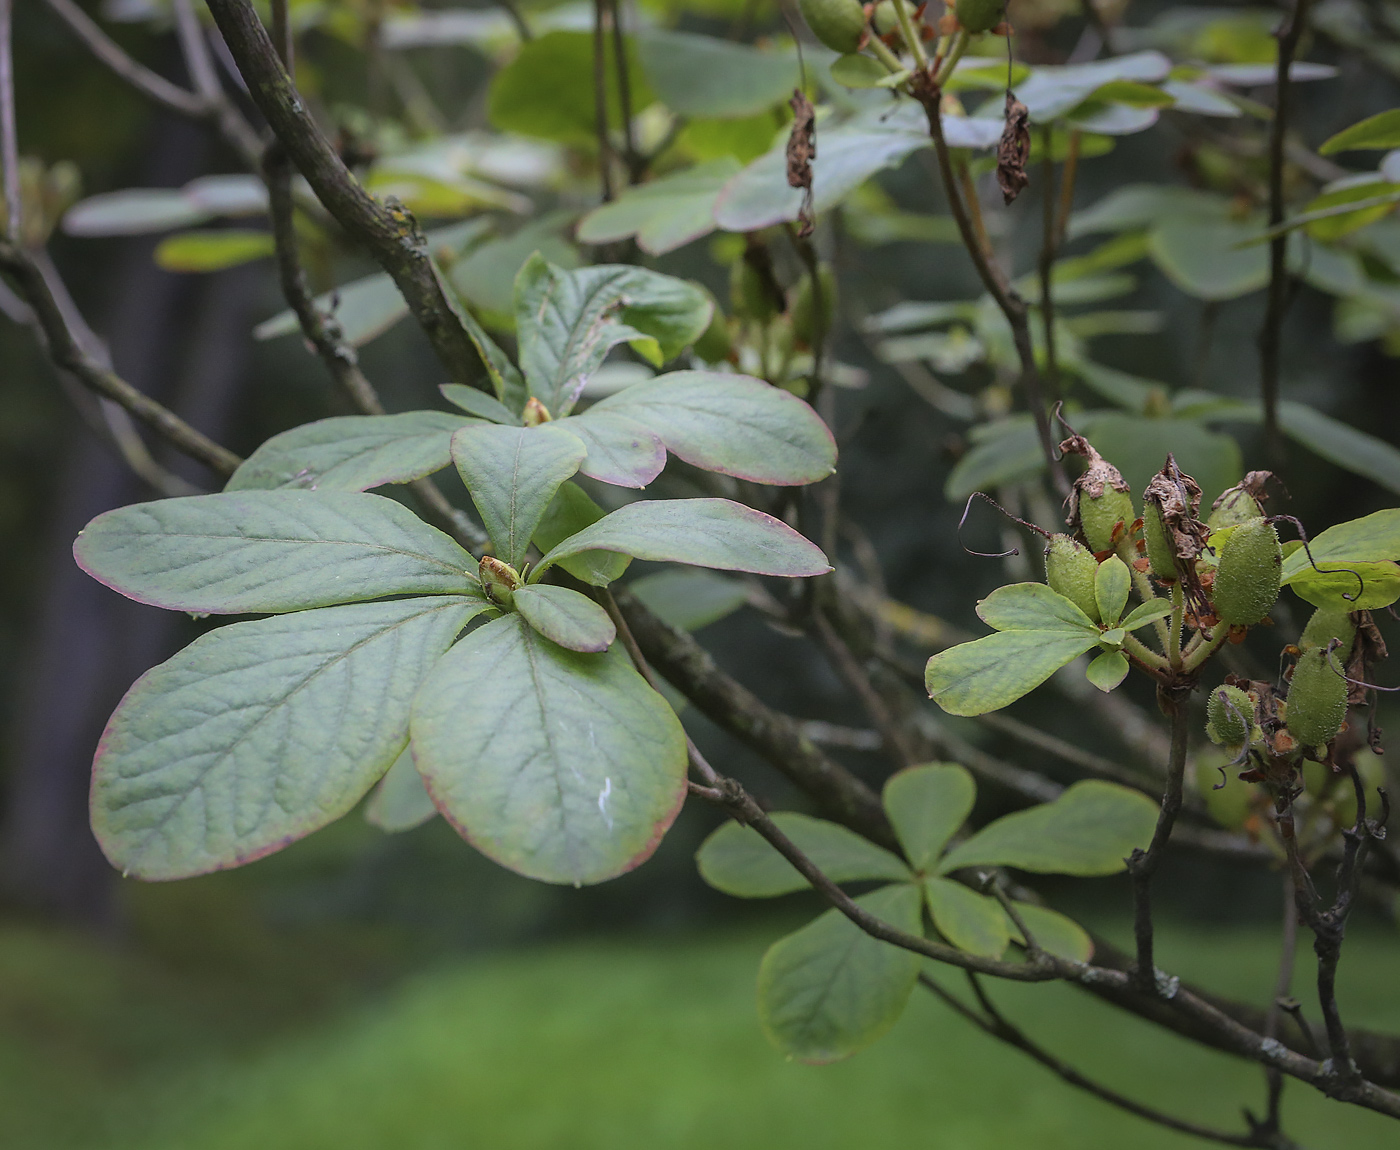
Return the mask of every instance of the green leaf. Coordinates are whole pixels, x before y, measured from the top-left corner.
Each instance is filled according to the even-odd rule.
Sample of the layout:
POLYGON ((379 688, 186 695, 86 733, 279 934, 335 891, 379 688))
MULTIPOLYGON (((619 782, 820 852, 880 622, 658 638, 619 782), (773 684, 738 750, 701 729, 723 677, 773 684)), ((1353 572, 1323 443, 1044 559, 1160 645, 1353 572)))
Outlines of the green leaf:
POLYGON ((498 557, 518 570, 524 564, 533 534, 560 485, 576 473, 587 451, 579 438, 550 423, 531 428, 481 424, 466 425, 451 437, 451 454, 494 545, 498 557))
POLYGON ((681 371, 638 383, 600 401, 580 418, 586 423, 606 413, 634 420, 655 434, 676 456, 695 466, 755 482, 782 485, 811 484, 829 476, 835 469, 836 445, 830 431, 809 404, 786 391, 754 378, 730 373, 681 371))
POLYGON ((375 788, 364 808, 366 821, 387 833, 398 833, 410 830, 428 821, 438 813, 422 782, 410 750, 405 748, 375 788))
POLYGON ((955 881, 935 877, 924 880, 923 890, 936 929, 950 944, 970 953, 1000 959, 1010 940, 1010 924, 1004 911, 996 899, 976 892, 955 881))
MULTIPOLYGON (((353 347, 363 346, 391 328, 408 314, 408 306, 388 273, 377 273, 340 286, 315 298, 314 305, 321 314, 331 317, 339 328, 344 341, 353 347)), ((256 326, 253 331, 254 338, 261 341, 292 334, 299 334, 301 330, 295 313, 288 308, 256 326)))
POLYGON ((543 557, 530 579, 537 579, 548 567, 566 557, 591 549, 614 551, 642 559, 797 578, 824 574, 831 569, 820 549, 784 523, 758 511, 724 499, 700 498, 629 503, 555 547, 543 557))
POLYGON ((1057 800, 1001 817, 950 851, 939 866, 940 874, 971 866, 1009 866, 1036 873, 1054 873, 1084 876, 1115 874, 1125 869, 1124 859, 1136 848, 1145 848, 1153 836, 1158 816, 1158 805, 1136 790, 1100 780, 1085 780, 1072 785, 1057 800))
POLYGON ((1382 150, 1400 147, 1400 108, 1394 108, 1369 117, 1332 136, 1317 149, 1320 155, 1329 155, 1348 150, 1382 150))
POLYGON ((514 592, 513 601, 514 608, 532 628, 551 641, 574 651, 585 652, 598 652, 606 650, 617 636, 612 620, 601 606, 576 591, 560 586, 538 584, 520 588, 514 592))
POLYGON ((1171 614, 1172 608, 1168 601, 1160 599, 1154 599, 1138 605, 1128 616, 1121 621, 1120 628, 1125 631, 1132 631, 1149 624, 1158 619, 1166 618, 1171 614))
POLYGON ((1091 684, 1101 691, 1107 693, 1115 689, 1129 673, 1130 665, 1126 657, 1119 652, 1115 651, 1105 651, 1093 659, 1086 670, 1086 677, 1091 684))
POLYGON ((451 433, 464 425, 464 419, 446 412, 420 411, 393 415, 334 417, 299 426, 266 440, 237 470, 227 483, 225 491, 289 488, 326 491, 360 491, 390 483, 404 483, 430 474, 450 464, 451 433))
POLYGON ((726 617, 747 603, 748 591, 742 582, 704 569, 683 568, 662 571, 629 582, 626 589, 650 610, 672 626, 688 631, 694 631, 726 617))
POLYGON ((981 619, 998 631, 1017 631, 1058 632, 1081 638, 1086 630, 1092 632, 1092 638, 1097 640, 1098 628, 1079 607, 1044 584, 1027 582, 1002 586, 977 603, 976 610, 981 619))
MULTIPOLYGON (((708 836, 695 856, 701 877, 712 887, 732 896, 744 898, 769 898, 808 889, 808 881, 754 829, 729 820, 708 836)), ((840 825, 794 812, 777 812, 771 817, 779 829, 831 880, 838 883, 884 879, 899 881, 911 878, 908 869, 898 857, 840 825)))
MULTIPOLYGON (((1316 564, 1323 567, 1362 562, 1400 561, 1400 509, 1387 509, 1331 527, 1310 540, 1309 549, 1316 564)), ((1303 573, 1313 570, 1306 552, 1300 547, 1284 560, 1281 575, 1283 585, 1289 585, 1303 573)))
MULTIPOLYGON (((533 541, 543 554, 566 539, 603 518, 604 512, 576 483, 566 482, 559 488, 534 533, 533 541)), ((590 585, 604 587, 620 577, 630 564, 631 558, 613 551, 584 551, 560 561, 559 565, 573 576, 590 585)))
MULTIPOLYGON (((496 398, 507 413, 518 413, 523 410, 528 397, 524 380, 520 372, 480 324, 468 306, 462 302, 452 283, 443 273, 435 259, 430 262, 435 281, 454 316, 467 334, 487 370, 496 398)), ((457 394, 456 400, 444 390, 444 396, 457 403, 469 402, 494 414, 485 417, 497 422, 517 423, 518 419, 499 419, 499 414, 481 401, 457 394)), ((463 386, 458 383, 441 386, 463 386)))
POLYGON ((1233 437, 1212 431, 1194 420, 1167 418, 1155 419, 1110 412, 1093 421, 1090 430, 1083 432, 1108 461, 1117 466, 1134 492, 1141 492, 1162 463, 1168 451, 1172 452, 1182 470, 1193 476, 1203 489, 1206 507, 1213 498, 1242 477, 1243 465, 1239 444, 1233 437))
POLYGON ((1021 698, 1079 655, 1097 645, 1098 633, 1026 630, 1003 632, 952 647, 929 658, 924 679, 930 695, 948 714, 974 716, 1000 709, 1021 698))
POLYGON ((599 265, 570 272, 554 266, 537 255, 526 262, 516 281, 515 307, 521 366, 530 391, 556 419, 569 413, 592 373, 601 365, 609 349, 619 343, 631 342, 658 367, 705 333, 714 308, 708 293, 694 284, 628 265, 599 265))
POLYGON ((275 251, 274 237, 268 232, 245 229, 186 232, 163 240, 156 248, 154 256, 157 265, 168 271, 190 273, 211 272, 233 267, 272 255, 275 251))
POLYGON ((1392 492, 1400 493, 1400 450, 1384 441, 1298 402, 1285 400, 1279 403, 1279 420, 1281 428, 1293 439, 1326 460, 1375 482, 1392 492))
POLYGON ((459 384, 446 383, 438 386, 445 399, 469 415, 495 423, 513 426, 522 426, 521 418, 500 401, 477 388, 459 384))
POLYGON ((830 65, 831 78, 837 83, 849 88, 858 89, 868 89, 880 86, 891 74, 884 65, 872 57, 856 52, 837 57, 830 65))
POLYGON ((186 877, 249 862, 275 851, 348 812, 393 762, 405 746, 411 700, 429 669, 483 603, 454 597, 433 597, 329 608, 228 625, 210 632, 136 682, 108 722, 94 764, 91 823, 105 854, 123 873, 150 880, 186 877))
MULTIPOLYGON (((1065 916, 1048 908, 1028 903, 1014 902, 1014 906, 1039 946, 1047 952, 1070 961, 1087 963, 1093 957, 1094 949, 1091 938, 1077 923, 1065 916)), ((1021 945, 1025 942, 1018 929, 1008 922, 1012 939, 1021 945)))
POLYGON ((583 413, 556 422, 578 436, 586 444, 588 455, 580 469, 585 475, 613 485, 640 489, 646 486, 660 474, 666 463, 666 447, 651 430, 624 414, 598 411, 596 405, 583 413))
POLYGON ((616 200, 601 205, 582 218, 576 233, 580 242, 588 244, 611 243, 634 236, 641 250, 651 255, 663 255, 712 232, 716 226, 713 214, 715 201, 724 184, 739 170, 739 162, 728 156, 665 176, 626 190, 616 200))
MULTIPOLYGON (((577 215, 576 211, 560 209, 535 218, 509 235, 482 243, 453 264, 447 275, 457 294, 478 313, 482 322, 499 331, 514 331, 514 287, 517 276, 527 260, 537 251, 555 266, 575 268, 582 262, 578 249, 561 233, 572 227, 577 215)), ((501 352, 497 368, 507 377, 505 355, 501 352)), ((505 402, 509 403, 511 389, 507 385, 505 402)))
POLYGON ((1263 287, 1269 279, 1269 253, 1260 246, 1241 247, 1257 234, 1257 226, 1245 221, 1169 216, 1158 223, 1149 237, 1149 252, 1160 270, 1180 290, 1203 300, 1222 301, 1251 293, 1263 287))
MULTIPOLYGON (((840 1060, 871 1044, 893 1026, 905 1008, 918 975, 919 959, 915 954, 868 936, 834 908, 769 948, 760 965, 758 981, 759 1018, 765 1034, 780 1051, 803 1062, 820 1064, 840 1060)), ((867 911, 892 925, 916 935, 920 930, 920 896, 917 888, 907 882, 881 889, 857 900, 867 911)))
POLYGON ((450 539, 393 501, 370 493, 279 491, 240 492, 168 499, 120 508, 93 519, 74 542, 77 564, 100 582, 137 601, 194 613, 231 614, 293 611, 390 595, 435 593, 480 595, 473 558, 450 539))
POLYGON ((1044 66, 1035 68, 1029 77, 1016 88, 1016 96, 1028 107, 1033 123, 1048 123, 1069 113, 1103 86, 1116 81, 1128 81, 1140 84, 1164 80, 1170 72, 1171 62, 1167 57, 1156 51, 1144 51, 1092 63, 1066 66, 1044 66))
POLYGON ((1095 576, 1095 599, 1104 626, 1113 627, 1119 622, 1128 599, 1131 587, 1131 574, 1127 565, 1115 554, 1099 564, 1095 576))
POLYGON ((1289 587, 1311 605, 1348 611, 1379 610, 1400 600, 1400 568, 1393 562, 1349 562, 1345 570, 1326 566, 1322 572, 1309 567, 1289 581, 1289 587))
POLYGON ((959 764, 933 763, 906 768, 891 776, 884 786, 882 798, 885 810, 911 866, 918 872, 926 871, 940 854, 953 834, 967 818, 975 800, 976 788, 970 773, 959 764))
POLYGON ((179 189, 129 188, 86 198, 67 211, 63 219, 63 231, 70 236, 91 237, 143 234, 202 224, 214 217, 215 213, 195 203, 179 189))
POLYGON ((1400 187, 1377 174, 1373 179, 1363 178, 1329 190, 1309 201, 1302 212, 1286 221, 1284 226, 1288 231, 1303 224, 1312 238, 1326 242, 1334 242, 1389 215, 1400 200, 1400 187))
POLYGON ((785 100, 798 84, 797 58, 789 52, 766 51, 729 40, 673 30, 649 29, 636 36, 637 48, 642 67, 655 93, 675 114, 690 118, 737 118, 758 114, 785 100))
POLYGON ((618 652, 583 654, 568 651, 539 636, 517 615, 507 615, 473 631, 441 659, 420 691, 413 708, 412 740, 416 761, 437 806, 468 841, 499 864, 541 881, 579 885, 601 882, 632 869, 651 855, 678 812, 685 794, 686 738, 675 713, 618 652))

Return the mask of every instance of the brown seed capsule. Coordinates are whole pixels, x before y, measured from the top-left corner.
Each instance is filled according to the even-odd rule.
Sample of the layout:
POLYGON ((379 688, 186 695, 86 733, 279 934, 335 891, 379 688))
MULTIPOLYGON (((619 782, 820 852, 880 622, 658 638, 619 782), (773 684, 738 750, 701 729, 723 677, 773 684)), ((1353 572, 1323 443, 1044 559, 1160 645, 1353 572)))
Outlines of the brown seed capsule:
POLYGON ((1278 597, 1281 577, 1282 551, 1276 530, 1266 519, 1258 518, 1235 527, 1221 549, 1212 591, 1214 609, 1220 620, 1232 626, 1251 626, 1261 621, 1272 608, 1278 597))
POLYGON ((1212 532, 1263 516, 1264 485, 1273 477, 1270 471, 1252 471, 1237 485, 1226 490, 1214 501, 1207 525, 1212 532))
POLYGON ((1304 653, 1295 665, 1287 697, 1287 728, 1300 745, 1311 747, 1325 746, 1338 734, 1345 720, 1347 697, 1347 685, 1345 679, 1329 662, 1326 648, 1315 648, 1304 653))
POLYGON ((1222 685, 1212 691, 1207 703, 1207 734, 1213 743, 1238 752, 1251 735, 1255 719, 1255 704, 1247 692, 1236 686, 1222 685))
POLYGON ((1060 444, 1061 452, 1083 455, 1090 465, 1076 481, 1070 496, 1067 523, 1082 534, 1091 551, 1098 553, 1113 550, 1124 539, 1136 517, 1129 486, 1116 467, 1109 463, 1082 436, 1074 435, 1060 444))
POLYGON ((546 406, 537 398, 532 396, 528 399, 522 412, 522 421, 526 427, 534 427, 550 421, 552 418, 546 406))
POLYGON ((508 608, 513 605, 513 593, 523 584, 519 574, 508 564, 491 556, 482 556, 479 565, 479 575, 484 593, 488 599, 500 606, 508 608))
POLYGON ((799 10, 816 38, 827 47, 843 54, 857 51, 865 31, 865 17, 862 5, 855 0, 799 0, 799 10))
POLYGON ((1101 620, 1095 593, 1095 580, 1098 564, 1090 551, 1066 534, 1053 535, 1045 552, 1046 580, 1048 586, 1074 603, 1096 623, 1101 620))

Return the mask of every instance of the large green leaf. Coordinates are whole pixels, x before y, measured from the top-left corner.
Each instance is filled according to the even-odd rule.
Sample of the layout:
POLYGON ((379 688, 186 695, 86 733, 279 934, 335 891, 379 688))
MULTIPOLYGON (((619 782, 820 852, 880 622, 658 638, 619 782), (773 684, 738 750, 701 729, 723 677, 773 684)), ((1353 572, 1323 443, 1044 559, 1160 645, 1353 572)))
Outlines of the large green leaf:
MULTIPOLYGON (((700 874, 709 885, 729 895, 744 898, 768 898, 808 889, 808 881, 754 829, 731 821, 723 824, 706 839, 696 856, 700 874)), ((910 879, 909 870, 899 858, 843 826, 794 812, 778 812, 771 817, 779 829, 834 883, 885 879, 897 881, 910 879)))
POLYGON ((934 877, 925 880, 923 886, 931 917, 939 933, 951 944, 970 953, 1000 959, 1010 940, 1010 924, 1000 904, 995 898, 980 894, 952 880, 934 877))
POLYGON ((439 662, 420 692, 413 709, 412 736, 415 758, 437 806, 472 844, 494 860, 529 877, 557 883, 595 884, 634 868, 651 855, 678 812, 685 792, 685 735, 670 705, 648 686, 620 653, 580 654, 563 649, 536 634, 518 615, 507 615, 472 632, 439 662))
POLYGON ((891 776, 885 784, 882 797, 885 810, 911 866, 917 871, 926 871, 942 852, 949 839, 971 812, 976 793, 973 779, 966 769, 956 764, 934 763, 907 768, 891 776))
POLYGON ((1309 566, 1289 580, 1290 588, 1303 599, 1315 606, 1347 611, 1379 610, 1400 600, 1400 566, 1391 562, 1352 562, 1343 567, 1325 567, 1320 571, 1309 566))
POLYGON ((699 498, 658 501, 639 501, 620 508, 552 549, 542 559, 530 578, 535 579, 557 561, 583 551, 595 549, 620 552, 641 559, 789 577, 815 576, 832 570, 821 550, 787 525, 763 513, 725 499, 699 498))
POLYGON ((88 197, 69 209, 63 219, 63 230, 68 235, 88 237, 141 234, 197 225, 209 221, 216 214, 195 203, 179 189, 130 188, 88 197))
MULTIPOLYGON (((763 958, 758 977, 759 1020, 767 1037, 781 1052, 807 1063, 829 1063, 848 1056, 874 1042, 899 1020, 918 976, 919 956, 870 937, 833 908, 805 927, 773 944, 763 958)), ((876 891, 857 900, 872 915, 910 933, 920 933, 920 893, 913 884, 902 883, 876 891)))
POLYGON ((1392 492, 1400 493, 1400 451, 1395 446, 1296 401, 1282 401, 1279 405, 1279 423, 1287 435, 1321 457, 1351 472, 1372 480, 1392 492))
POLYGON ((747 45, 709 36, 671 30, 649 29, 637 36, 637 47, 643 69, 655 93, 672 111, 689 118, 736 118, 758 114, 786 99, 799 82, 796 55, 765 51, 747 45))
MULTIPOLYGON (((1400 561, 1400 509, 1386 509, 1358 519, 1348 521, 1327 529, 1311 539, 1309 549, 1316 564, 1325 567, 1361 562, 1400 561)), ((1282 582, 1287 585, 1304 572, 1313 570, 1306 552, 1300 547, 1285 558, 1281 573, 1282 582)))
POLYGON ((475 560, 447 536, 422 522, 398 502, 365 492, 239 491, 161 500, 117 509, 95 518, 76 539, 73 552, 79 565, 97 580, 138 601, 194 613, 229 614, 293 611, 396 594, 449 593, 480 595, 475 560))
POLYGON ((836 446, 830 431, 809 405, 784 390, 748 376, 717 372, 681 371, 636 384, 600 401, 581 417, 585 423, 606 413, 630 418, 653 432, 675 455, 692 465, 756 482, 783 485, 807 484, 826 478, 835 468, 836 446))
POLYGON ((634 419, 624 414, 599 411, 594 407, 580 415, 570 416, 558 422, 584 441, 589 453, 580 469, 585 475, 613 485, 634 488, 644 488, 665 468, 666 448, 657 435, 634 419))
POLYGON ((536 255, 526 262, 516 279, 515 306, 521 365, 529 390, 556 419, 568 414, 588 380, 614 345, 628 341, 657 367, 705 333, 714 305, 702 287, 630 265, 598 265, 567 272, 536 255))
POLYGON ((977 615, 997 631, 1017 631, 1058 632, 1081 637, 1087 629, 1096 640, 1098 636, 1098 628, 1077 605, 1044 584, 1028 582, 1001 586, 976 604, 977 615))
POLYGON ((1166 79, 1172 64, 1167 57, 1156 51, 1143 51, 1098 62, 1066 66, 1043 66, 1035 68, 1030 77, 1016 87, 1016 96, 1028 107, 1033 123, 1048 123, 1070 112, 1087 99, 1097 90, 1113 82, 1149 83, 1166 79))
POLYGON ((926 668, 925 680, 930 696, 949 714, 975 716, 999 709, 1021 698, 1079 655, 1097 645, 1098 633, 1024 630, 1001 632, 967 643, 960 644, 931 657, 926 668))
POLYGON ((576 473, 587 452, 580 439, 551 423, 532 428, 473 423, 460 429, 451 439, 451 455, 476 505, 499 558, 517 569, 524 563, 533 534, 560 485, 576 473))
POLYGON ((1160 270, 1181 290, 1192 296, 1209 301, 1227 300, 1256 291, 1267 283, 1269 275, 1269 257, 1266 249, 1259 246, 1239 247, 1256 236, 1258 227, 1248 221, 1172 216, 1159 222, 1149 237, 1149 251, 1160 270))
POLYGON ((734 157, 723 157, 657 179, 627 190, 614 201, 600 205, 580 220, 576 235, 581 243, 600 244, 635 237, 641 250, 651 255, 662 255, 713 231, 716 226, 713 213, 715 201, 724 184, 740 169, 734 157))
POLYGON ((138 680, 109 720, 94 762, 92 814, 93 830, 109 859, 124 873, 147 879, 181 878, 253 861, 315 830, 350 810, 394 761, 406 743, 410 705, 422 679, 482 603, 455 597, 433 597, 335 607, 228 625, 206 635, 138 680))
MULTIPOLYGON (((567 482, 560 486, 533 535, 534 544, 544 553, 573 535, 604 517, 604 511, 576 483, 567 482)), ((621 576, 631 562, 630 557, 612 551, 584 551, 560 561, 559 565, 573 576, 590 585, 605 587, 621 576)))
POLYGON ((1125 859, 1136 848, 1146 848, 1153 835, 1158 816, 1158 805, 1140 792, 1101 780, 1085 780, 1072 785, 1057 800, 1001 817, 950 851, 939 866, 940 874, 971 866, 1012 866, 1025 871, 1090 876, 1116 873, 1125 869, 1125 859))
POLYGON ((553 642, 574 651, 595 652, 606 650, 617 636, 613 621, 602 607, 578 592, 561 586, 538 584, 519 588, 514 592, 513 606, 532 628, 553 642))
MULTIPOLYGON (((382 271, 345 284, 315 298, 314 305, 320 313, 332 318, 345 341, 354 347, 362 346, 390 329, 408 314, 408 307, 391 277, 382 271)), ((301 332, 299 322, 294 312, 287 309, 257 325, 253 332, 255 339, 265 340, 301 332)))
POLYGON ((748 591, 742 581, 707 570, 695 568, 674 568, 655 573, 629 582, 626 589, 650 610, 672 626, 689 631, 697 630, 728 616, 748 602, 748 591))
POLYGON ((333 417, 305 424, 267 439, 238 469, 226 484, 225 491, 290 487, 310 490, 361 491, 389 483, 405 483, 446 467, 450 461, 450 435, 467 421, 447 412, 419 411, 393 415, 333 417))
POLYGON ((1383 150, 1400 147, 1400 108, 1394 108, 1364 119, 1329 138, 1317 149, 1321 155, 1328 155, 1347 150, 1383 150))
POLYGON ((365 820, 387 833, 400 833, 414 828, 428 821, 438 813, 424 786, 409 749, 405 748, 375 788, 364 808, 365 820))

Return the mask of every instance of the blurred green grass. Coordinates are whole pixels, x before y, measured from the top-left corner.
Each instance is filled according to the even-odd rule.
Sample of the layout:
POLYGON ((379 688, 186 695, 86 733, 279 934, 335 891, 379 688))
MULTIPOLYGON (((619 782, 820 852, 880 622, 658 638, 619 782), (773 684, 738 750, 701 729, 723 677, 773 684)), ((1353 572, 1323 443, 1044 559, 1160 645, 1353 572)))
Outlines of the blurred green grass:
MULTIPOLYGON (((786 1062, 761 1038, 752 1004, 756 962, 772 932, 568 944, 466 960, 400 979, 377 980, 373 949, 337 937, 261 937, 218 955, 145 957, 49 929, 0 924, 0 1144, 8 1150, 576 1150, 715 1147, 779 1150, 917 1145, 943 1150, 1162 1150, 1202 1144, 1144 1124, 1066 1087, 1028 1060, 981 1035, 922 992, 892 1035, 847 1063, 817 1068, 786 1062)), ((994 985, 993 994, 1010 1016, 1061 1054, 1125 1091, 1194 1119, 1240 1129, 1240 1105, 1258 1106, 1263 1089, 1259 1071, 1125 1018, 1068 987, 994 985)), ((1260 998, 1273 976, 1273 938, 1265 932, 1164 931, 1162 957, 1175 969, 1227 992, 1260 998)), ((1400 1029, 1400 938, 1364 931, 1350 941, 1343 962, 1343 1004, 1355 1024, 1400 1029)), ((1312 1150, 1398 1147, 1400 1128, 1292 1084, 1285 1101, 1290 1133, 1312 1150)), ((1306 996, 1312 956, 1300 950, 1298 990, 1306 996)))

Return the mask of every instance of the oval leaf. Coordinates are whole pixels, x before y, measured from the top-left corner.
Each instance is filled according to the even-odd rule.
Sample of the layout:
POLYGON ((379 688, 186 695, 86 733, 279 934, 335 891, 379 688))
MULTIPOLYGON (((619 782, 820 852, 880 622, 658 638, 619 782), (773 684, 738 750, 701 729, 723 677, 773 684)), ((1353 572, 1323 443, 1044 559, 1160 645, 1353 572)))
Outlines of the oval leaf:
POLYGON ((581 416, 571 416, 558 423, 583 440, 589 454, 579 469, 583 474, 607 483, 637 489, 645 487, 662 472, 666 459, 666 447, 653 432, 635 420, 618 413, 603 412, 592 409, 581 416))
POLYGON ((445 399, 469 415, 495 423, 513 426, 521 426, 521 419, 499 400, 477 388, 461 384, 447 383, 439 385, 439 390, 445 399))
POLYGON ((890 777, 883 790, 883 805, 910 864, 917 871, 925 871, 942 852, 949 839, 971 812, 976 793, 975 783, 967 770, 958 764, 933 763, 907 768, 890 777))
MULTIPOLYGON (((731 821, 722 825, 707 838, 695 856, 701 876, 710 886, 732 896, 746 898, 768 898, 808 889, 808 881, 754 829, 731 821)), ((898 881, 911 878, 907 867, 896 856, 841 825, 793 812, 778 812, 772 816, 776 826, 834 882, 886 879, 898 881)))
MULTIPOLYGON (((581 487, 572 482, 565 482, 556 493, 533 535, 533 542, 543 553, 580 531, 603 518, 604 512, 581 487)), ((585 551, 560 561, 559 565, 577 579, 594 586, 605 587, 622 575, 632 561, 630 557, 609 551, 585 551)))
MULTIPOLYGON (((408 307, 391 277, 381 272, 342 285, 315 298, 314 303, 320 314, 332 317, 340 329, 345 341, 353 347, 359 347, 371 341, 394 326, 408 314, 408 307)), ((254 327, 254 338, 261 341, 301 332, 300 325, 295 313, 288 308, 254 327)))
POLYGON ((1043 584, 1027 582, 1002 586, 977 603, 976 610, 980 618, 998 631, 1024 631, 1056 632, 1078 636, 1089 629, 1097 639, 1098 628, 1076 604, 1043 584))
MULTIPOLYGON (((1126 657, 1117 651, 1105 651, 1095 658, 1086 669, 1086 679, 1100 691, 1107 693, 1115 689, 1128 674, 1130 666, 1126 657)), ((1121 641, 1122 632, 1116 632, 1121 641)))
POLYGON ((1095 576, 1095 598, 1104 626, 1112 627, 1117 624, 1127 603, 1131 586, 1131 574, 1127 565, 1115 554, 1099 564, 1095 576))
POLYGON ((1382 150, 1400 147, 1400 108, 1394 108, 1369 117, 1332 136, 1318 148, 1319 155, 1328 155, 1347 150, 1382 150))
POLYGON ((187 232, 169 237, 157 246, 154 256, 157 265, 171 272, 198 273, 211 272, 233 267, 272 255, 275 251, 274 237, 268 232, 244 229, 187 232))
POLYGON ((627 583, 627 590, 655 614, 672 626, 687 631, 694 631, 726 617, 747 603, 749 592, 742 581, 702 569, 683 568, 665 570, 627 583))
POLYGON ((445 593, 480 595, 475 560, 447 536, 426 524, 397 502, 370 493, 280 491, 247 491, 168 499, 116 509, 91 521, 73 544, 77 564, 100 582, 139 602, 196 613, 227 614, 293 611, 396 594, 445 593))
POLYGON ((954 881, 936 877, 925 880, 924 892, 935 927, 950 944, 968 952, 992 958, 1000 958, 1011 938, 1010 927, 1006 914, 996 899, 976 892, 954 881))
POLYGON ((531 627, 548 639, 571 650, 583 652, 598 652, 606 650, 616 637, 615 625, 603 608, 580 593, 564 587, 540 584, 520 588, 514 594, 514 608, 531 627))
POLYGON ((786 524, 754 509, 723 499, 701 498, 658 501, 639 501, 620 508, 552 549, 535 569, 532 579, 563 558, 593 549, 615 551, 641 559, 788 577, 816 576, 832 570, 821 550, 786 524))
POLYGON ((421 411, 393 415, 332 417, 300 426, 266 440, 234 473, 224 490, 295 488, 310 490, 360 491, 390 483, 404 483, 428 475, 449 465, 451 434, 466 421, 447 412, 421 411))
MULTIPOLYGON (((1386 561, 1400 561, 1400 509, 1386 509, 1364 517, 1339 524, 1324 531, 1310 541, 1309 550, 1317 566, 1326 567, 1359 562, 1386 561)), ((1307 552, 1300 547, 1285 558, 1281 573, 1283 585, 1289 585, 1306 572, 1314 571, 1307 552)))
POLYGON ((1145 848, 1151 840, 1158 818, 1158 805, 1136 790, 1100 780, 1085 780, 1071 786, 1055 801, 1001 817, 950 851, 939 866, 940 874, 968 866, 1012 866, 1025 871, 1085 876, 1114 874, 1125 869, 1124 859, 1136 848, 1145 848))
POLYGON ((409 750, 405 749, 380 781, 365 806, 365 820, 387 833, 400 833, 414 828, 432 819, 438 813, 427 793, 409 750))
MULTIPOLYGON (((889 1030, 902 1014, 918 975, 919 956, 869 936, 834 908, 769 948, 762 961, 758 979, 759 1016, 764 1033, 779 1050, 804 1062, 821 1064, 840 1060, 867 1046, 889 1030)), ((920 896, 913 884, 903 883, 878 890, 856 901, 885 922, 914 934, 920 933, 920 896)))
POLYGON ((1048 679, 1057 670, 1098 643, 1098 633, 1076 633, 1061 631, 1005 631, 950 648, 930 658, 924 676, 929 694, 948 714, 975 716, 1009 705, 1048 679))
MULTIPOLYGON (((1045 951, 1070 961, 1089 962, 1095 953, 1093 943, 1087 932, 1071 919, 1049 908, 1015 901, 1014 906, 1039 946, 1045 951)), ((1008 921, 1012 941, 1025 945, 1020 931, 1008 921)))
POLYGON ((433 597, 329 608, 228 625, 207 634, 136 682, 107 723, 94 764, 91 824, 106 856, 124 873, 151 880, 186 877, 250 862, 297 840, 349 811, 403 750, 412 700, 424 676, 483 603, 456 598, 433 597))
POLYGON ((685 735, 672 709, 617 652, 586 655, 568 651, 538 636, 518 615, 507 615, 472 632, 439 662, 413 705, 412 736, 415 759, 437 807, 470 843, 501 865, 541 881, 579 885, 601 882, 632 869, 651 855, 678 812, 685 793, 685 735))
POLYGON ((1311 605, 1347 611, 1374 610, 1386 607, 1400 600, 1400 566, 1389 562, 1350 563, 1346 569, 1315 570, 1310 567, 1290 581, 1289 587, 1311 605))

